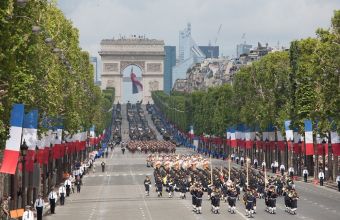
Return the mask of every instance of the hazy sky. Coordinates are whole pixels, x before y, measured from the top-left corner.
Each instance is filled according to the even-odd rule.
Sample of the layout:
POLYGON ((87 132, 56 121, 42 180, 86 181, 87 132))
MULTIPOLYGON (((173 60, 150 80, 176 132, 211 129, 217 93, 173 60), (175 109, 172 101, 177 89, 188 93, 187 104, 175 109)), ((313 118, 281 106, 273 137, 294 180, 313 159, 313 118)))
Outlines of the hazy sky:
POLYGON ((243 41, 240 37, 245 33, 245 41, 254 45, 258 42, 267 43, 275 47, 279 41, 281 45, 287 46, 293 40, 315 35, 315 31, 318 27, 329 28, 334 9, 340 9, 340 0, 58 0, 58 4, 67 16, 80 31, 80 39, 82 48, 89 51, 92 56, 97 56, 101 39, 116 38, 121 34, 127 36, 132 34, 141 35, 145 34, 148 38, 163 39, 167 45, 173 45, 178 46, 178 32, 184 28, 189 21, 192 25, 192 35, 198 45, 208 45, 209 41, 214 44, 218 29, 221 23, 222 27, 217 42, 223 55, 232 56, 236 54, 235 50, 237 44, 243 41))

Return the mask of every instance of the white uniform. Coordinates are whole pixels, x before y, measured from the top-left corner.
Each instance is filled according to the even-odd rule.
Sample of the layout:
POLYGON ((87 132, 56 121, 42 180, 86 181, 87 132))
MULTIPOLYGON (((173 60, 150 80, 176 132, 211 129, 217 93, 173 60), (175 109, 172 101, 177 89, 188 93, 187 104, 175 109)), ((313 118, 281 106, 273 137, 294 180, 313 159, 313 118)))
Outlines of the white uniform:
POLYGON ((27 210, 23 213, 22 220, 34 220, 34 214, 31 210, 27 210))
POLYGON ((318 175, 319 179, 323 178, 324 180, 324 174, 321 170, 321 173, 320 171, 318 175))
POLYGON ((66 189, 64 185, 63 185, 59 187, 59 194, 63 194, 61 193, 65 194, 66 193, 66 189))

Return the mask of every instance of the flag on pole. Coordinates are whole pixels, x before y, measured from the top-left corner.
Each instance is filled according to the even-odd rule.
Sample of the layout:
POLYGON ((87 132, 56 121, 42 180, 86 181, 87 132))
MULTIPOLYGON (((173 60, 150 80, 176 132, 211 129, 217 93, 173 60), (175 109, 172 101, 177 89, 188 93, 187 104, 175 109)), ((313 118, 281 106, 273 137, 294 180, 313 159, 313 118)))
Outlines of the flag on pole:
POLYGON ((305 148, 306 155, 314 155, 313 138, 313 134, 312 121, 310 120, 304 120, 305 130, 305 142, 306 150, 305 148))
POLYGON ((3 173, 11 174, 15 174, 18 162, 21 142, 22 129, 24 116, 24 105, 22 104, 14 104, 11 112, 10 121, 10 128, 9 133, 10 137, 9 138, 6 142, 6 147, 4 151, 4 154, 1 168, 0 172, 3 173))
POLYGON ((268 127, 268 135, 269 145, 271 149, 274 149, 275 147, 275 129, 273 125, 271 123, 268 127))
POLYGON ((293 141, 294 139, 294 137, 293 130, 290 128, 291 122, 290 120, 286 120, 284 123, 286 136, 286 140, 287 142, 289 141, 293 141))
POLYGON ((319 155, 325 155, 323 154, 327 155, 328 153, 328 139, 326 137, 322 138, 320 134, 317 134, 316 138, 317 146, 316 154, 319 155))
POLYGON ((133 67, 132 66, 130 76, 132 83, 132 93, 135 94, 140 92, 143 91, 143 86, 139 80, 137 79, 136 75, 133 71, 133 67))
POLYGON ((34 167, 35 153, 35 149, 37 145, 38 141, 37 131, 38 125, 38 110, 32 110, 24 116, 23 126, 22 143, 25 141, 28 147, 28 149, 26 157, 26 171, 31 172, 33 172, 34 167))
POLYGON ((54 159, 58 159, 63 156, 62 154, 64 145, 62 143, 62 130, 63 129, 59 128, 55 131, 56 133, 56 137, 54 139, 53 144, 52 142, 53 146, 53 157, 54 159))
POLYGON ((282 131, 277 131, 277 139, 278 149, 282 151, 286 150, 285 149, 285 144, 283 136, 281 132, 282 131))
POLYGON ((302 152, 302 144, 303 144, 301 135, 296 131, 293 132, 294 137, 293 141, 294 139, 293 149, 294 153, 298 153, 297 154, 302 152), (301 144, 301 146, 298 145, 301 144))
POLYGON ((235 148, 236 147, 237 147, 236 137, 236 133, 235 128, 230 128, 230 141, 231 147, 235 148))
POLYGON ((235 134, 236 138, 237 146, 244 148, 245 146, 244 147, 245 138, 244 129, 244 125, 240 124, 241 125, 238 125, 235 133, 237 134, 235 134))
POLYGON ((95 138, 96 140, 95 131, 95 126, 93 125, 90 129, 90 144, 93 145, 95 144, 95 138))

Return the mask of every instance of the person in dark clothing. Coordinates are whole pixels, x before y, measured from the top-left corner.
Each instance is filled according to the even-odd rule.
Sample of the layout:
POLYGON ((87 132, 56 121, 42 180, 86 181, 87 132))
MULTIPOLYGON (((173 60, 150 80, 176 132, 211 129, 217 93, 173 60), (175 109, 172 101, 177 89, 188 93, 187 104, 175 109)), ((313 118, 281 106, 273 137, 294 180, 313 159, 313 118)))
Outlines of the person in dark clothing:
POLYGON ((103 160, 101 164, 102 170, 102 172, 105 172, 105 162, 103 160))
POLYGON ((149 196, 150 187, 151 183, 151 181, 149 177, 150 176, 146 176, 146 179, 144 181, 145 191, 145 195, 148 196, 149 196))

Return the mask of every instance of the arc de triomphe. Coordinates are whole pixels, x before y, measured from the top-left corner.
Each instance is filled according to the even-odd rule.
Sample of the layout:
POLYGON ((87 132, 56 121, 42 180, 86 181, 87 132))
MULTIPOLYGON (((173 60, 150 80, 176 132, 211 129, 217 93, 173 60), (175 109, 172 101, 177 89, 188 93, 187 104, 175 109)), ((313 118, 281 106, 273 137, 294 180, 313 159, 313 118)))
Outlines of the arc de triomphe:
POLYGON ((151 91, 159 90, 163 90, 163 80, 164 50, 164 41, 160 40, 149 39, 142 37, 136 37, 127 39, 126 38, 114 39, 105 39, 101 41, 101 51, 99 51, 102 63, 101 68, 102 68, 101 79, 101 88, 104 89, 110 87, 115 87, 115 103, 119 102, 124 103, 123 95, 124 97, 123 82, 128 78, 123 78, 123 70, 130 65, 138 66, 142 70, 141 78, 141 82, 143 86, 142 95, 143 103, 152 102, 151 91))

